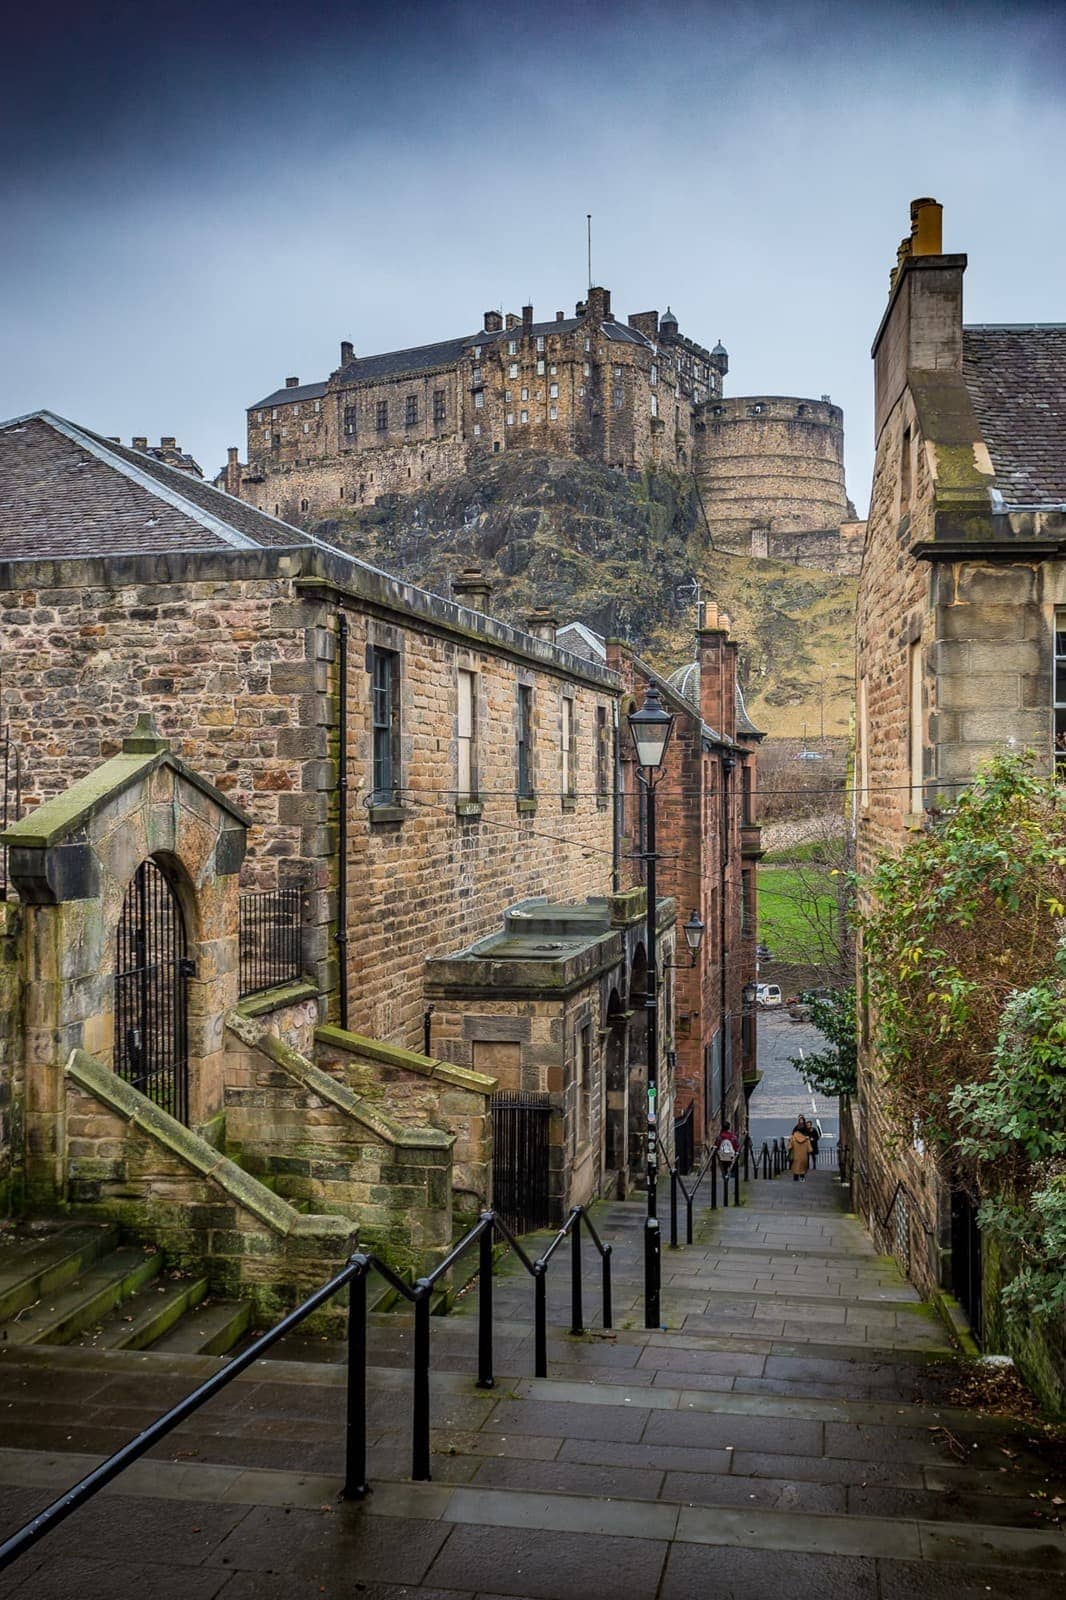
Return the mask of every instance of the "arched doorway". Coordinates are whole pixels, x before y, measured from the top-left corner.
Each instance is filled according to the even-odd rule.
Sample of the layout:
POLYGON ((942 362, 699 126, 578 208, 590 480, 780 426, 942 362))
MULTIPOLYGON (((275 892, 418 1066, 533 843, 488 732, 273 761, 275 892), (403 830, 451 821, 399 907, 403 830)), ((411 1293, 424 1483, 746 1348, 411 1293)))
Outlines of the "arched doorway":
POLYGON ((160 865, 150 858, 142 862, 126 890, 116 936, 114 1071, 177 1120, 189 1123, 187 984, 189 973, 185 921, 177 895, 160 865))

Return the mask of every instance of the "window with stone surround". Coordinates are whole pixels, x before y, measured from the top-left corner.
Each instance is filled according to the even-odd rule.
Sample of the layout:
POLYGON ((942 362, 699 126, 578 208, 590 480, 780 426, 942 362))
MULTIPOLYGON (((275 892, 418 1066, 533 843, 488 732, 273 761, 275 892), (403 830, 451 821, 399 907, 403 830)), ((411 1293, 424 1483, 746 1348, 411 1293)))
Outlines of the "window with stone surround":
POLYGON ((559 387, 558 383, 549 383, 549 398, 557 398, 559 394, 559 387))
POLYGON ((534 798, 533 759, 533 688, 528 685, 519 685, 517 708, 517 796, 519 800, 534 798))
POLYGON ((592 1030, 591 1024, 586 1023, 581 1026, 579 1045, 578 1078, 577 1131, 577 1142, 579 1146, 587 1143, 591 1135, 591 1118, 593 1059, 592 1030))
POLYGON ((558 409, 556 405, 551 405, 549 408, 549 420, 554 421, 558 419, 558 409))
POLYGON ((460 802, 475 800, 477 788, 476 765, 476 673, 461 668, 458 673, 457 727, 457 797, 460 802))
POLYGON ((575 720, 574 700, 569 696, 564 696, 562 702, 561 745, 561 790, 564 801, 576 799, 575 720))
POLYGON ((1055 713, 1055 778, 1066 779, 1066 605, 1055 613, 1055 679, 1052 690, 1055 713))
POLYGON ((388 400, 378 400, 376 403, 376 431, 385 433, 388 429, 388 400))
POLYGON ((344 405, 343 416, 344 435, 351 437, 357 434, 357 406, 354 402, 344 405))
POLYGON ((484 405, 484 393, 482 390, 478 390, 474 395, 474 408, 478 410, 483 409, 484 405))
POLYGON ((371 687, 373 748, 372 803, 378 805, 394 804, 399 783, 399 664, 396 652, 371 646, 369 657, 371 687))
POLYGON ((609 728, 606 707, 598 706, 596 714, 596 790, 598 802, 605 803, 609 797, 610 743, 609 728))
POLYGON ((513 339, 508 341, 507 351, 508 355, 513 356, 517 354, 518 346, 517 341, 513 339))
POLYGON ((417 425, 418 421, 418 398, 417 394, 407 394, 405 401, 405 426, 409 428, 417 425))
POLYGON ((433 421, 438 424, 446 421, 446 395, 444 389, 438 389, 434 391, 433 400, 433 421))

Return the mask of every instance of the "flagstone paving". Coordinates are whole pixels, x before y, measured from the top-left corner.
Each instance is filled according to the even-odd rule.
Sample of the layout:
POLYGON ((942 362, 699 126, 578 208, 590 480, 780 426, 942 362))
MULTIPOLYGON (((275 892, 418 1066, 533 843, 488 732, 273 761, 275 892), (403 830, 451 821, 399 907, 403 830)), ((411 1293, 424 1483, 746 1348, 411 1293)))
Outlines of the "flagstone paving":
MULTIPOLYGON (((1066 1595, 1066 1543, 1053 1500, 1064 1495, 1061 1453, 1034 1427, 952 1405, 958 1366, 944 1330, 841 1206, 839 1184, 823 1170, 800 1186, 784 1178, 747 1184, 742 1207, 709 1211, 702 1191, 694 1246, 664 1254, 663 1329, 644 1330, 639 1270, 643 1215, 639 1202, 601 1206, 596 1224, 614 1244, 615 1329, 569 1337, 569 1262, 558 1257, 549 1278, 549 1379, 532 1379, 532 1282, 510 1257, 495 1278, 497 1381, 491 1392, 474 1387, 476 1288, 433 1325, 433 1482, 409 1483, 410 1319, 396 1314, 373 1317, 368 1416, 373 1493, 361 1507, 338 1502, 344 1374, 337 1347, 316 1340, 291 1344, 286 1359, 262 1361, 0 1578, 0 1595, 47 1600, 53 1596, 260 1600, 304 1595, 357 1596, 362 1600, 599 1600, 760 1600, 784 1590, 857 1600, 1043 1600, 1066 1595)), ((220 1365, 217 1357, 22 1347, 0 1351, 0 1512, 5 1530, 15 1527, 220 1365)), ((599 1318, 598 1260, 585 1242, 584 1311, 599 1318)))

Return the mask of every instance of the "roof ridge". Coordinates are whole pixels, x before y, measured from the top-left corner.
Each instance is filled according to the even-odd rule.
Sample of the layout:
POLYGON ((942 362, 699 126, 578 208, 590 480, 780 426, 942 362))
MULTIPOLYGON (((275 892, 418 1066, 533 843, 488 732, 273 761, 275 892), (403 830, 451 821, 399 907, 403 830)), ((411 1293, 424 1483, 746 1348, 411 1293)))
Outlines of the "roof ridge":
POLYGON ((1066 331, 1066 323, 1003 323, 963 324, 963 332, 1045 331, 1066 331))

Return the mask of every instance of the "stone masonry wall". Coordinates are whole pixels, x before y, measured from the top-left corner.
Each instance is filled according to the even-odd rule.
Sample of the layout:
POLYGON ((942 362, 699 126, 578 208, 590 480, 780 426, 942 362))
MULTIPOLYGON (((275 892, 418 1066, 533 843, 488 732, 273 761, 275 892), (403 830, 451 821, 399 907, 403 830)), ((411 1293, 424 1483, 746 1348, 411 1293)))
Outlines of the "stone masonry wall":
POLYGON ((740 540, 745 550, 752 525, 768 526, 772 535, 803 530, 837 528, 848 516, 843 460, 843 413, 829 403, 775 395, 719 399, 706 407, 704 431, 697 444, 696 467, 712 537, 728 546, 740 540))
POLYGON ((22 1162, 23 1126, 25 1082, 22 1067, 22 1026, 18 934, 19 910, 13 902, 0 903, 0 1220, 19 1210, 24 1176, 22 1162))

